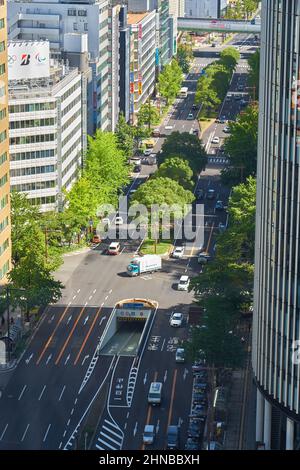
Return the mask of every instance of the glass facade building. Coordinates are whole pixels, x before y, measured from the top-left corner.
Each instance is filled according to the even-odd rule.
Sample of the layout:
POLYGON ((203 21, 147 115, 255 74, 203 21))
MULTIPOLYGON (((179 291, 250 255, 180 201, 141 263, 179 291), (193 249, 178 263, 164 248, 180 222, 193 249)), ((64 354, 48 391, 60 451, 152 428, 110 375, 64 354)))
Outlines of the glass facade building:
POLYGON ((262 443, 266 449, 295 449, 299 444, 300 402, 300 366, 296 354, 300 337, 300 157, 300 0, 263 0, 262 5, 262 18, 260 80, 260 112, 258 154, 256 234, 253 337, 252 362, 257 385, 257 402, 256 441, 262 443))

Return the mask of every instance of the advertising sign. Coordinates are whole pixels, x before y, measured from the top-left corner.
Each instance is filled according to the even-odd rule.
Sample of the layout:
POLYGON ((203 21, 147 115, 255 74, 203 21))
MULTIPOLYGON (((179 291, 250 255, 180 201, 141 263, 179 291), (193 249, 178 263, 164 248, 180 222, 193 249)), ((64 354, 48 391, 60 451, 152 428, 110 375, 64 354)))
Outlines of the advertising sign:
POLYGON ((134 83, 130 83, 130 93, 133 94, 134 92, 134 83))
POLYGON ((142 95, 142 82, 139 82, 138 85, 138 94, 141 95, 142 95))
POLYGON ((10 80, 31 79, 49 77, 50 73, 49 46, 49 41, 12 41, 8 43, 8 79, 10 80))
POLYGON ((139 24, 138 35, 138 39, 142 39, 142 24, 139 24))

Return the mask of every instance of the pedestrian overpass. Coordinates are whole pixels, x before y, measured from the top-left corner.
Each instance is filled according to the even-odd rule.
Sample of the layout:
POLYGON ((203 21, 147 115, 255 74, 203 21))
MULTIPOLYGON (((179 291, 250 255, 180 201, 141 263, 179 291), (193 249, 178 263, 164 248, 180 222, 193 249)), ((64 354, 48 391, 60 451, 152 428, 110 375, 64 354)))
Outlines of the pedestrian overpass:
POLYGON ((218 19, 196 18, 191 18, 179 17, 177 25, 178 25, 178 30, 185 31, 206 31, 213 32, 213 31, 225 33, 250 33, 257 34, 261 32, 261 24, 253 24, 249 21, 228 20, 218 19))

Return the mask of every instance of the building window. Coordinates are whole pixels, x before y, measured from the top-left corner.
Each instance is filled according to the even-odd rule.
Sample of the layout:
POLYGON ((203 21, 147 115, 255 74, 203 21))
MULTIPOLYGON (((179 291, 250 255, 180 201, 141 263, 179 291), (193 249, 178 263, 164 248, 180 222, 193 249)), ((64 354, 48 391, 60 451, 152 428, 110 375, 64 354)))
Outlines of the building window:
POLYGON ((5 41, 1 41, 0 44, 0 52, 6 51, 5 50, 5 41))
POLYGON ((9 241, 7 238, 4 243, 1 245, 0 246, 0 256, 6 251, 9 246, 9 241))
POLYGON ((86 17, 87 15, 87 11, 85 10, 78 10, 78 16, 82 16, 86 17))
POLYGON ((7 152, 4 152, 0 157, 0 166, 5 162, 7 161, 7 152))
POLYGON ((4 109, 0 110, 0 120, 4 119, 6 116, 6 108, 2 108, 4 109))
POLYGON ((88 31, 88 23, 84 23, 84 31, 88 31))
POLYGON ((5 276, 9 269, 9 261, 7 261, 3 266, 1 270, 0 268, 0 279, 3 279, 4 275, 5 276))
POLYGON ((1 232, 8 226, 9 222, 9 220, 7 216, 5 219, 0 222, 0 232, 1 232))
POLYGON ((78 30, 78 26, 77 23, 73 23, 73 28, 76 32, 78 30))
POLYGON ((5 21, 2 17, 0 20, 0 29, 3 29, 5 26, 5 21))
POLYGON ((0 201, 0 210, 3 210, 7 205, 9 200, 8 195, 7 193, 0 201))
POLYGON ((0 179, 0 188, 6 184, 8 180, 8 175, 7 173, 1 178, 0 179))
POLYGON ((76 9, 68 9, 68 16, 76 16, 76 9))
POLYGON ((0 75, 4 74, 5 72, 5 64, 0 64, 0 75))
POLYGON ((7 136, 7 134, 6 130, 5 130, 1 132, 0 135, 0 143, 6 140, 7 136))

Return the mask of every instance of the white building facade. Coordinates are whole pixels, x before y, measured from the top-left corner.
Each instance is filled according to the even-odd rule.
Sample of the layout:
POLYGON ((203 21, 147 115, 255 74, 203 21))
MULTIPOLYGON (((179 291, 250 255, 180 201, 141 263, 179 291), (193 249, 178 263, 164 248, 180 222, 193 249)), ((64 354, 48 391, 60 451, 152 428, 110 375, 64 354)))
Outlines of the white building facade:
POLYGON ((69 69, 64 66, 58 65, 51 69, 51 78, 22 81, 9 81, 9 124, 10 158, 11 191, 25 192, 32 203, 40 205, 42 211, 59 210, 62 203, 62 194, 64 189, 69 190, 76 179, 82 164, 82 114, 81 75, 77 69, 69 69))
POLYGON ((110 26, 111 10, 109 0, 90 0, 77 3, 68 2, 63 3, 59 0, 34 1, 28 2, 24 1, 8 0, 8 35, 10 40, 49 40, 51 52, 59 58, 62 51, 68 52, 68 42, 64 38, 71 33, 87 35, 88 43, 89 64, 92 69, 92 110, 88 110, 93 113, 93 129, 112 130, 109 90, 109 74, 111 59, 110 50, 111 46, 110 26))

